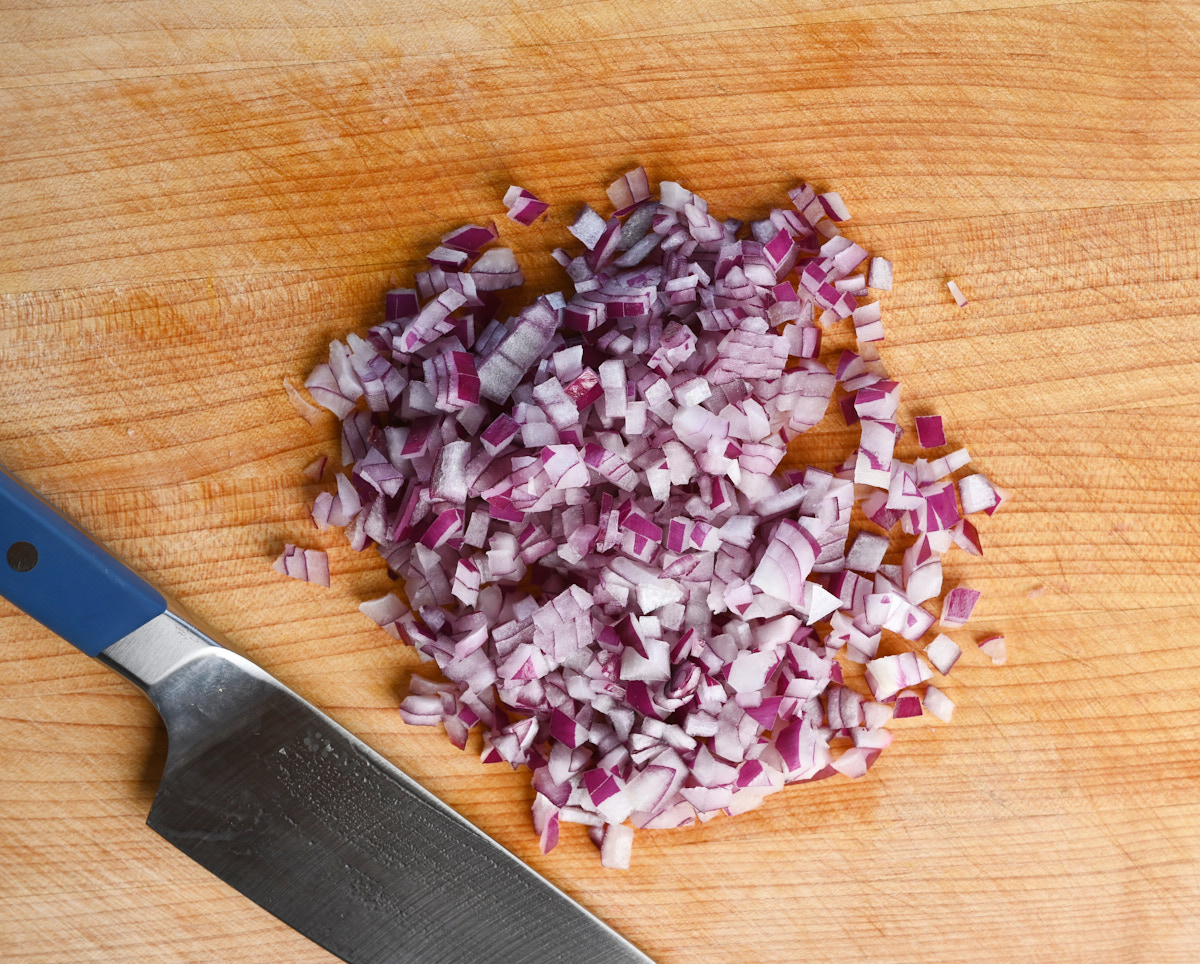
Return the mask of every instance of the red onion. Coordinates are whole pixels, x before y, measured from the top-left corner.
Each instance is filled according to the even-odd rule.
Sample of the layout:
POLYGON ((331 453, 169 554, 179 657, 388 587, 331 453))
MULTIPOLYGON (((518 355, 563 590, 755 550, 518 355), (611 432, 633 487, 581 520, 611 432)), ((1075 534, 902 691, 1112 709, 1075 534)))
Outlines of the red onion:
MULTIPOLYGON (((585 823, 606 867, 629 867, 634 828, 678 827, 751 809, 785 785, 840 775, 860 778, 892 740, 887 723, 923 712, 948 720, 954 703, 927 682, 934 666, 947 674, 961 652, 945 635, 914 651, 936 620, 922 604, 942 594, 941 555, 955 547, 981 554, 979 534, 964 514, 994 511, 1007 495, 977 472, 956 484, 949 477, 970 459, 965 450, 909 464, 894 457, 901 430, 900 384, 888 377, 875 346, 883 337, 882 310, 870 291, 891 289, 893 267, 841 234, 849 213, 840 196, 801 185, 788 194, 792 204, 748 224, 714 217, 704 200, 673 181, 660 183, 657 199, 640 167, 609 186, 614 212, 606 216, 585 205, 569 229, 583 250, 555 250, 569 289, 531 299, 505 317, 497 293, 524 283, 511 249, 496 247, 497 227, 466 226, 443 236, 411 288, 387 292, 384 322, 338 342, 305 382, 314 400, 342 420, 341 470, 312 506, 316 526, 344 528, 352 549, 376 548, 405 589, 362 604, 362 611, 442 671, 438 682, 415 676, 400 711, 408 724, 441 725, 459 748, 480 730, 483 761, 529 767, 534 788, 533 823, 544 852, 556 846, 564 823, 585 823), (839 384, 845 422, 859 427, 859 445, 836 470, 782 468, 790 441, 822 421, 839 384), (820 359, 822 328, 845 322, 859 342, 827 367, 820 359), (897 523, 911 539, 899 564, 884 564, 897 523), (860 680, 843 677, 843 664, 865 664, 866 697, 860 680), (851 525, 856 503, 878 531, 851 525)), ((290 575, 320 580, 322 554, 290 547, 276 566, 290 575)), ((549 206, 515 186, 503 198, 510 220, 529 225, 549 206)), ((960 586, 946 597, 941 621, 961 626, 978 595, 960 586)), ((945 445, 941 419, 923 415, 915 422, 922 448, 945 445)), ((996 659, 1000 637, 979 646, 996 659)))
POLYGON ((509 188, 504 197, 504 203, 507 209, 508 217, 517 222, 524 225, 530 225, 545 213, 548 209, 549 205, 539 200, 531 193, 524 189, 514 185, 509 188))
POLYGON ((997 487, 983 474, 973 474, 960 479, 958 483, 963 512, 967 514, 983 511, 990 515, 1007 499, 1007 492, 997 487))
POLYGON ((324 587, 330 587, 330 573, 327 553, 321 550, 311 549, 303 549, 289 543, 285 545, 282 553, 276 560, 273 567, 276 571, 302 581, 311 582, 324 587))
POLYGON ((921 683, 931 677, 931 672, 914 652, 903 652, 898 654, 871 660, 866 667, 866 680, 875 698, 881 701, 897 695, 900 691, 921 683))
POLYGON ((955 664, 961 656, 961 648, 945 634, 939 634, 925 647, 925 655, 938 671, 943 675, 948 675, 955 664))
POLYGON ((1006 662, 1007 658, 1006 638, 1002 635, 992 635, 985 638, 978 643, 979 650, 990 657, 995 664, 1000 665, 1006 662))
POLYGON ((964 626, 969 619, 981 595, 979 591, 974 590, 964 587, 956 587, 949 592, 944 600, 940 622, 944 626, 953 628, 964 626))
POLYGON ((870 262, 866 281, 867 287, 883 290, 891 290, 893 283, 893 266, 891 262, 881 257, 873 257, 870 262))
POLYGON ((920 446, 925 449, 941 447, 946 444, 946 440, 941 416, 917 416, 914 420, 920 446))
POLYGON ((926 688, 923 700, 923 707, 943 722, 950 722, 956 704, 939 689, 930 683, 926 688))
POLYGON ((303 471, 303 475, 312 482, 322 482, 324 479, 326 466, 328 465, 328 456, 321 455, 306 466, 303 471))
POLYGON ((302 396, 299 390, 292 384, 290 380, 285 378, 283 384, 286 393, 299 415, 310 424, 317 424, 321 417, 321 410, 315 406, 302 396))

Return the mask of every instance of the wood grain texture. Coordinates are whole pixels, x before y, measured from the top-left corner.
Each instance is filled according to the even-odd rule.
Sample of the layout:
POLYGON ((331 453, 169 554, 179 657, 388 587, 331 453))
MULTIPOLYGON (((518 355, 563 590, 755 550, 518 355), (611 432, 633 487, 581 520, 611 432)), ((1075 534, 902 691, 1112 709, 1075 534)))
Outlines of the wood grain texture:
MULTIPOLYGON (((1187 962, 1200 959, 1200 630, 1200 236, 1200 14, 1187 2, 1000 3, 977 0, 775 3, 512 2, 496 5, 275 2, 269 4, 56 1, 0 3, 0 459, 266 667, 348 726, 664 964, 809 961, 918 962, 1187 962), (582 833, 541 856, 528 826, 528 781, 451 749, 439 732, 403 726, 394 709, 416 660, 355 610, 388 584, 380 563, 310 530, 302 466, 333 445, 333 424, 299 421, 280 386, 303 377, 330 338, 379 319, 381 291, 407 280, 435 238, 458 223, 499 216, 502 189, 521 182, 553 203, 547 222, 529 230, 501 226, 535 284, 558 286, 549 256, 582 199, 599 203, 611 178, 636 163, 703 193, 723 216, 756 216, 801 177, 842 193, 855 213, 847 232, 897 264, 897 286, 884 297, 888 367, 905 384, 904 418, 937 411, 980 468, 1015 492, 1013 503, 982 523, 986 558, 947 557, 947 575, 985 593, 964 642, 997 630, 1010 638, 1010 664, 996 669, 971 646, 945 687, 959 707, 951 725, 914 721, 865 778, 789 789, 752 813, 681 832, 641 833, 629 873, 603 872, 582 833), (329 546, 336 582, 325 592, 277 577, 269 565, 284 540, 329 546), (972 303, 959 311, 944 289, 956 277, 972 303)), ((6 962, 327 962, 331 958, 208 876, 143 827, 166 747, 155 713, 139 693, 4 604, 0 609, 0 954, 6 962)), ((838 433, 818 431, 804 444, 814 461, 835 459, 838 433)))

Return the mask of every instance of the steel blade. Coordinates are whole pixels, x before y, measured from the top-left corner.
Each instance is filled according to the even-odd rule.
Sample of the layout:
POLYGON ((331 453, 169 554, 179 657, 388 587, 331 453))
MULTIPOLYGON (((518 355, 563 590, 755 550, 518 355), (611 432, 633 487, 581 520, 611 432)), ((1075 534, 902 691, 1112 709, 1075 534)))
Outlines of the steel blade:
POLYGON ((158 666, 131 669, 131 651, 149 652, 142 638, 117 643, 101 657, 144 686, 167 723, 168 762, 147 823, 166 840, 290 926, 351 964, 652 964, 649 958, 355 737, 254 664, 221 647, 169 612, 132 636, 154 636, 158 666))

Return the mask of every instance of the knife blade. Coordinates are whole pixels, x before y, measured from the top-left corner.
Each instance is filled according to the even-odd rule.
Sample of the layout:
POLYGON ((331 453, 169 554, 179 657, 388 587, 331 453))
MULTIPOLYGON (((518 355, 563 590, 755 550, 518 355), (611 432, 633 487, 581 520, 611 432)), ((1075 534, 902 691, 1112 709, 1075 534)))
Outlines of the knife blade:
POLYGON ((147 822, 163 838, 282 921, 351 964, 653 964, 650 958, 350 733, 251 661, 234 652, 45 501, 0 469, 0 594, 78 648, 139 685, 160 712, 169 738, 166 765, 147 822))

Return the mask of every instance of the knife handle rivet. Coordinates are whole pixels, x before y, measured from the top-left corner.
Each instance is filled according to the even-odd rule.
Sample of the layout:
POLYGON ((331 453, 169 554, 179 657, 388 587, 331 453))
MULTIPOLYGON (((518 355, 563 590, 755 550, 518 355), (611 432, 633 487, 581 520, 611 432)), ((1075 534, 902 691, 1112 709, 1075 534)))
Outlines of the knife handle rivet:
POLYGON ((38 552, 34 545, 25 541, 17 541, 8 547, 7 556, 7 562, 12 569, 18 572, 27 572, 33 569, 38 561, 38 552))

